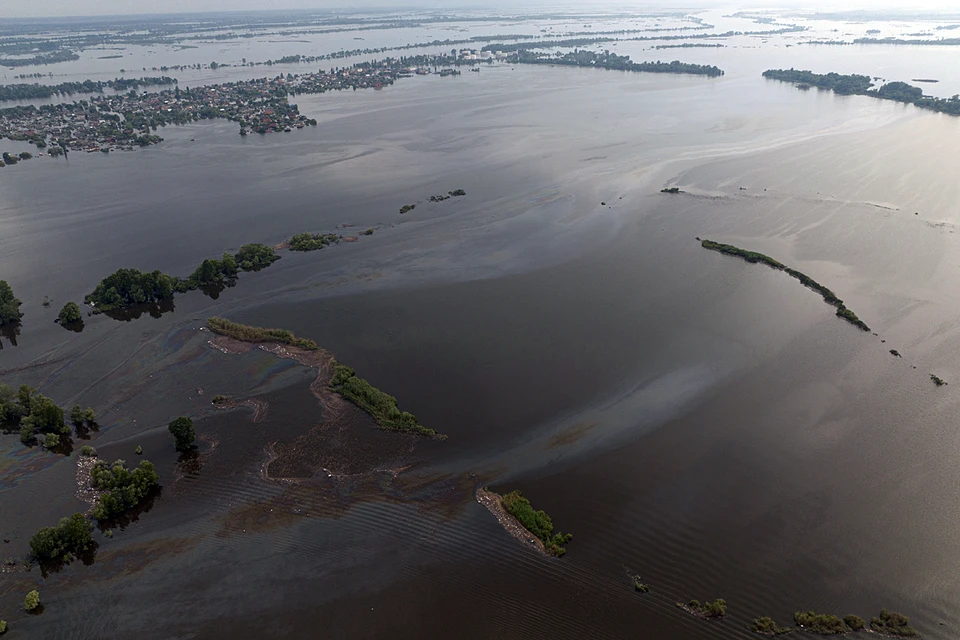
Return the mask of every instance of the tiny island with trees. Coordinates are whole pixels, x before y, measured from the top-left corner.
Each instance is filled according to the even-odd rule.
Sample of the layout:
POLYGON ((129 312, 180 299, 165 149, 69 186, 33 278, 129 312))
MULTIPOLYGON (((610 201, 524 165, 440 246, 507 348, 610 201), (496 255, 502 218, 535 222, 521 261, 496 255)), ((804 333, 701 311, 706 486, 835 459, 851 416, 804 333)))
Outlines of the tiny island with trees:
POLYGON ((807 70, 783 69, 771 69, 762 73, 765 78, 792 83, 801 89, 809 89, 815 87, 844 95, 861 95, 915 105, 919 108, 956 116, 960 116, 960 95, 955 95, 949 98, 939 98, 924 95, 922 89, 903 82, 889 82, 876 89, 871 88, 875 85, 869 76, 854 74, 844 75, 835 73, 817 74, 807 70))
POLYGON ((813 611, 797 611, 794 615, 795 628, 782 627, 769 617, 755 618, 749 628, 755 632, 767 635, 785 635, 798 630, 817 635, 841 635, 866 631, 889 637, 916 637, 920 634, 909 625, 909 618, 899 613, 883 609, 878 617, 871 618, 869 630, 864 619, 859 616, 852 614, 841 617, 831 614, 824 614, 813 611))
MULTIPOLYGON (((31 446, 38 444, 49 450, 69 454, 72 448, 71 426, 65 422, 65 412, 50 399, 27 385, 21 385, 17 391, 5 384, 0 383, 0 430, 7 433, 19 431, 20 440, 24 445, 31 446)), ((91 408, 84 410, 77 404, 71 409, 70 419, 78 436, 84 437, 89 431, 98 429, 95 413, 91 408)))
POLYGON ((608 51, 596 52, 585 50, 578 50, 564 54, 556 54, 538 53, 520 48, 511 60, 524 64, 544 64, 586 67, 633 72, 687 74, 717 77, 724 75, 724 71, 713 65, 703 65, 684 63, 676 60, 671 62, 633 62, 629 56, 619 55, 608 51))
POLYGON ((572 540, 572 534, 554 533, 554 526, 551 517, 542 510, 535 510, 529 500, 523 496, 519 490, 515 490, 500 497, 502 505, 510 515, 514 517, 523 527, 541 541, 547 554, 559 557, 563 556, 566 552, 564 545, 572 540))
POLYGON ((0 280, 0 326, 17 323, 23 315, 19 310, 22 303, 14 294, 12 287, 4 280, 0 280))
POLYGON ((830 289, 818 283, 808 276, 784 265, 775 259, 760 253, 741 249, 732 245, 719 243, 708 240, 701 240, 701 246, 706 249, 741 258, 751 263, 762 263, 772 268, 786 273, 799 281, 805 286, 820 294, 826 303, 836 308, 836 315, 864 331, 870 331, 869 327, 857 317, 855 313, 846 307, 843 301, 836 296, 830 289))

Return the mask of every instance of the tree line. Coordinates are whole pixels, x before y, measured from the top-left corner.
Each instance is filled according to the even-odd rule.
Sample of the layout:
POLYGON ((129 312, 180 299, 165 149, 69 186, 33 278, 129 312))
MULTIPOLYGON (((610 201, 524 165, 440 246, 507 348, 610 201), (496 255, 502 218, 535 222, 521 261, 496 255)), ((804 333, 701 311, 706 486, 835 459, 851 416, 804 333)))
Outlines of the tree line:
POLYGON ((905 103, 912 104, 920 108, 956 116, 960 114, 960 94, 947 98, 940 98, 924 95, 921 88, 899 81, 887 83, 877 89, 873 89, 874 84, 869 76, 854 74, 844 75, 835 73, 817 74, 807 70, 791 69, 780 69, 767 70, 762 74, 765 78, 778 80, 795 84, 800 88, 816 87, 845 95, 862 95, 905 103))
POLYGON ((159 86, 176 84, 178 80, 165 76, 160 77, 148 77, 125 79, 121 78, 105 81, 86 80, 81 82, 66 82, 53 85, 33 84, 14 84, 0 85, 0 101, 36 99, 49 98, 58 95, 69 95, 87 93, 103 93, 104 89, 111 89, 119 91, 137 90, 142 86, 159 86))
POLYGON ((703 75, 713 77, 723 76, 724 71, 714 65, 702 65, 687 63, 683 63, 679 61, 665 62, 658 61, 637 63, 633 62, 629 56, 623 56, 607 51, 599 53, 586 50, 577 50, 563 55, 558 54, 553 56, 525 51, 519 51, 514 58, 517 62, 525 64, 544 64, 577 66, 636 72, 683 74, 703 75))

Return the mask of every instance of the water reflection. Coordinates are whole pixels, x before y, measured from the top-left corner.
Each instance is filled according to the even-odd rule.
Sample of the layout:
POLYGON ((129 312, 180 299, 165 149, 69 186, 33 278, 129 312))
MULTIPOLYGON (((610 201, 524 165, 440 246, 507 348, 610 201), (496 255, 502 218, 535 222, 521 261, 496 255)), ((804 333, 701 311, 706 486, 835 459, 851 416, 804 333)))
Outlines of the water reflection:
POLYGON ((77 333, 81 333, 84 329, 85 325, 83 320, 81 319, 76 321, 68 323, 59 323, 61 327, 69 331, 77 333))
MULTIPOLYGON (((99 543, 94 540, 89 547, 75 556, 72 554, 66 554, 55 559, 39 561, 39 564, 42 576, 45 578, 52 574, 60 571, 78 558, 85 567, 94 564, 99 547, 99 543)), ((42 610, 42 605, 37 609, 42 610)))
POLYGON ((131 524, 138 521, 141 514, 147 513, 153 508, 155 500, 162 495, 162 487, 156 487, 147 494, 142 501, 132 508, 108 520, 98 521, 97 526, 100 531, 104 533, 115 528, 122 530, 131 524))
MULTIPOLYGON (((11 344, 13 346, 17 346, 17 337, 19 336, 21 329, 21 324, 19 321, 14 323, 2 326, 0 326, 0 336, 7 339, 11 344)), ((0 349, 3 349, 3 340, 0 340, 0 349)))
POLYGON ((169 298, 160 301, 138 305, 121 309, 112 310, 103 312, 103 314, 115 320, 129 322, 140 318, 144 313, 148 313, 152 318, 159 318, 165 313, 174 311, 175 307, 173 298, 169 298))

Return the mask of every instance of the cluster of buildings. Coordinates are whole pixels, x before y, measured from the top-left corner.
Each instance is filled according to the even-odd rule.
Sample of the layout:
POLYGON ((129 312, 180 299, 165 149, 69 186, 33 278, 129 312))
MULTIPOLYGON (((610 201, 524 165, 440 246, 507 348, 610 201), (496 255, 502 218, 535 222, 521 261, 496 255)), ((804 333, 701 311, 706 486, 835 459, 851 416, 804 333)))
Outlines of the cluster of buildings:
POLYGON ((288 96, 337 90, 376 89, 391 84, 398 78, 437 72, 440 65, 453 63, 452 56, 415 56, 360 64, 347 68, 294 75, 290 74, 193 88, 177 88, 155 92, 109 95, 98 94, 70 103, 0 109, 0 137, 29 141, 41 148, 49 146, 67 151, 110 151, 154 144, 163 140, 155 134, 158 128, 170 124, 184 124, 204 118, 225 118, 239 123, 241 135, 294 130, 317 122, 300 114, 295 104, 290 103, 288 96))
POLYGON ((468 49, 461 49, 459 52, 460 59, 468 61, 479 61, 502 60, 506 59, 511 54, 500 51, 478 50, 468 49))

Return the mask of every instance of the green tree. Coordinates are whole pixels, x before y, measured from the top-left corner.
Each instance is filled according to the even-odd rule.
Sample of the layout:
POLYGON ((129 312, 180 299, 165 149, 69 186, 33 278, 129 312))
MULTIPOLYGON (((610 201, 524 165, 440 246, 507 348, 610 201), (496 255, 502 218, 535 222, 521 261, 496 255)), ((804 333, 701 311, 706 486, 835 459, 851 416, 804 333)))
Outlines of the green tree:
POLYGON ((84 413, 84 418, 86 422, 88 427, 96 427, 96 417, 95 413, 93 409, 88 407, 84 413))
POLYGON ((22 303, 16 298, 10 285, 5 280, 0 280, 0 326, 13 323, 19 321, 23 314, 18 310, 22 303))
POLYGON ((45 437, 43 444, 44 447, 48 449, 53 449, 60 445, 60 438, 57 434, 53 433, 48 433, 45 437))
POLYGON ((76 322, 81 320, 82 318, 81 310, 77 304, 71 301, 66 303, 61 310, 59 314, 59 320, 61 324, 67 324, 76 322))
POLYGON ((61 557, 68 553, 78 553, 89 548, 93 544, 91 523, 80 513, 76 513, 69 517, 61 519, 57 526, 40 529, 30 540, 31 553, 40 560, 53 560, 61 557))
POLYGON ((80 405, 74 405, 71 410, 70 415, 71 422, 77 427, 82 427, 84 422, 84 412, 80 405))
POLYGON ((123 460, 117 460, 111 465, 103 461, 98 462, 91 471, 91 482, 94 487, 105 492, 92 512, 93 517, 100 521, 109 520, 135 507, 146 498, 151 491, 158 486, 159 477, 153 464, 149 461, 144 460, 131 472, 123 460))
POLYGON ((7 630, 7 622, 4 620, 0 620, 0 635, 6 634, 7 630))
POLYGON ((177 451, 183 451, 192 448, 196 439, 196 435, 191 418, 181 416, 169 423, 168 428, 175 439, 176 447, 177 451))
POLYGON ((24 602, 24 608, 28 611, 34 611, 39 607, 40 603, 40 593, 36 590, 31 590, 26 596, 24 602))

